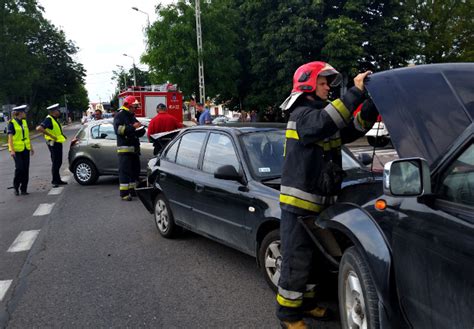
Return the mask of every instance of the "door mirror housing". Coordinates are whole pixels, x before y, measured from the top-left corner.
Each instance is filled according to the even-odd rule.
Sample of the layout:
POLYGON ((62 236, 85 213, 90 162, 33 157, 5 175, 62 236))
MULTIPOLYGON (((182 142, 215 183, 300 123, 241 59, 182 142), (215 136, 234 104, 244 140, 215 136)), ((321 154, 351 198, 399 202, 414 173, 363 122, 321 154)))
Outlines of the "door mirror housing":
POLYGON ((383 184, 384 194, 390 196, 400 196, 404 197, 411 196, 419 196, 431 194, 431 184, 429 167, 426 160, 419 158, 406 158, 408 159, 395 160, 384 165, 383 184))
POLYGON ((216 169, 214 173, 214 177, 220 179, 237 181, 243 184, 243 175, 238 172, 237 171, 233 165, 225 165, 216 169))

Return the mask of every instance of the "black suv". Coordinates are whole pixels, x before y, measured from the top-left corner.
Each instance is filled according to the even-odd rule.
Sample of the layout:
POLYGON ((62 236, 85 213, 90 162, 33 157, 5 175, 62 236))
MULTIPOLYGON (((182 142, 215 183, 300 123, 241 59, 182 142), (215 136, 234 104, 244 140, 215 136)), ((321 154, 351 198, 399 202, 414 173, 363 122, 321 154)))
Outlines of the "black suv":
MULTIPOLYGON (((474 328, 474 322, 474 110, 474 63, 425 65, 382 72, 372 75, 367 83, 367 89, 383 118, 400 158, 384 165, 383 194, 362 206, 341 202, 328 209, 317 218, 301 218, 320 250, 331 262, 339 266, 338 291, 342 328, 474 328)), ((354 185, 353 193, 364 193, 364 189, 354 185)))

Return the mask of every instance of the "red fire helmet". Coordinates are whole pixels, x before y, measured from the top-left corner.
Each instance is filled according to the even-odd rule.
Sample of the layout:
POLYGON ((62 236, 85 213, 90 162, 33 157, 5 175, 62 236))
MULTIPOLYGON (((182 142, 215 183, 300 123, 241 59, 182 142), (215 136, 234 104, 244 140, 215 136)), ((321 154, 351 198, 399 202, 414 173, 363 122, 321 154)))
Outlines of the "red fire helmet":
POLYGON ((124 105, 128 106, 137 105, 137 106, 140 105, 139 101, 137 100, 135 96, 129 95, 131 96, 127 96, 124 100, 124 105))

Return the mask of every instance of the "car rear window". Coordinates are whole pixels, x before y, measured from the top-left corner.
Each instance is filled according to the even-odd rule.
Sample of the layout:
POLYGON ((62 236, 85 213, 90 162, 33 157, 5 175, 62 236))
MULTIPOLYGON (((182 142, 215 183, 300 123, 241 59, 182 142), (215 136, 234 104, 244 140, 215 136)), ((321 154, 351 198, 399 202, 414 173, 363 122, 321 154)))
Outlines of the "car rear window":
POLYGON ((282 170, 285 136, 285 130, 269 130, 267 131, 261 131, 246 133, 241 138, 243 149, 249 161, 249 163, 253 176, 259 179, 266 179, 272 177, 280 177, 282 170))

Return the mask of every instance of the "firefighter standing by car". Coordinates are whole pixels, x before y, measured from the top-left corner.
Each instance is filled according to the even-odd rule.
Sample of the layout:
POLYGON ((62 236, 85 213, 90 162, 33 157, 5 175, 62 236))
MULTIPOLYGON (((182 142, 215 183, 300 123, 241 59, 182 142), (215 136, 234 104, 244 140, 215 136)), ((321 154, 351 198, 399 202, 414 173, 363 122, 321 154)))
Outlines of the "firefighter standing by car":
POLYGON ((119 110, 114 119, 113 123, 115 132, 117 136, 117 149, 119 161, 119 172, 120 194, 121 199, 125 201, 131 201, 136 194, 135 190, 136 184, 139 178, 140 168, 140 143, 139 138, 143 136, 146 132, 144 128, 136 118, 134 112, 139 107, 139 103, 134 96, 127 96, 124 101, 123 105, 119 110))
POLYGON ((367 98, 364 92, 364 79, 370 72, 359 74, 354 80, 355 85, 342 98, 328 102, 330 87, 339 85, 342 79, 340 73, 327 63, 321 62, 310 62, 299 67, 294 74, 292 93, 281 106, 282 110, 290 113, 286 133, 285 156, 283 167, 280 195, 280 204, 282 211, 280 232, 281 236, 281 250, 283 257, 277 297, 277 315, 284 328, 309 328, 303 318, 326 319, 330 317, 329 310, 317 306, 315 296, 315 282, 311 282, 314 269, 312 265, 314 244, 302 225, 298 220, 298 216, 317 215, 326 207, 334 202, 340 189, 344 174, 342 167, 341 145, 352 141, 362 136, 374 123, 378 114, 372 102, 367 100, 364 104, 360 113, 353 118, 352 112, 367 98))
POLYGON ((34 153, 29 136, 29 132, 26 116, 27 105, 22 105, 12 109, 12 118, 8 125, 8 148, 11 155, 15 162, 15 171, 13 183, 14 193, 17 197, 21 192, 21 195, 28 195, 27 188, 29 177, 30 154, 33 155, 34 153))
POLYGON ((58 185, 64 185, 68 183, 62 180, 59 173, 63 158, 63 144, 66 140, 66 137, 63 133, 61 124, 59 121, 60 113, 59 104, 50 105, 47 109, 49 113, 40 125, 36 127, 37 131, 43 134, 49 149, 51 155, 52 165, 52 183, 53 187, 58 187, 58 185))

